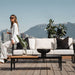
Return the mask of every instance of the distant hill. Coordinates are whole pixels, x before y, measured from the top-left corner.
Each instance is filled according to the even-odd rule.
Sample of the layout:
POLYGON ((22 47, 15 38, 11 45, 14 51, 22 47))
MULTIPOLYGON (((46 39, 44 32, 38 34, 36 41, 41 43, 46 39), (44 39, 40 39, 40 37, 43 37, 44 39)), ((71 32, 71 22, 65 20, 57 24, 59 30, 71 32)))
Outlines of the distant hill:
POLYGON ((71 37, 75 39, 75 23, 71 23, 69 22, 66 24, 65 25, 67 28, 67 36, 71 37))
POLYGON ((42 37, 47 37, 47 33, 45 29, 47 25, 48 24, 39 24, 41 25, 37 25, 31 28, 24 33, 27 34, 33 37, 44 38, 42 37))
MULTIPOLYGON (((46 38, 47 37, 47 33, 45 29, 47 25, 48 24, 40 24, 38 25, 37 25, 33 27, 32 27, 28 30, 25 32, 24 33, 34 37, 41 38, 46 38)), ((71 37, 75 39, 75 23, 74 23, 66 22, 68 23, 63 23, 67 28, 67 32, 66 36, 67 36, 71 37)), ((57 25, 58 25, 58 24, 57 23, 57 25)))
MULTIPOLYGON (((24 33, 29 35, 33 37, 41 38, 45 38, 49 35, 47 35, 47 31, 45 29, 47 25, 48 24, 41 24, 37 25, 33 27, 32 27, 25 32, 24 33)), ((66 36, 67 36, 71 37, 75 39, 75 23, 74 23, 66 22, 68 23, 63 23, 67 28, 67 32, 66 36)), ((6 32, 7 29, 3 30, 0 32, 0 36, 2 32, 6 32)), ((58 25, 57 23, 56 25, 58 25)))

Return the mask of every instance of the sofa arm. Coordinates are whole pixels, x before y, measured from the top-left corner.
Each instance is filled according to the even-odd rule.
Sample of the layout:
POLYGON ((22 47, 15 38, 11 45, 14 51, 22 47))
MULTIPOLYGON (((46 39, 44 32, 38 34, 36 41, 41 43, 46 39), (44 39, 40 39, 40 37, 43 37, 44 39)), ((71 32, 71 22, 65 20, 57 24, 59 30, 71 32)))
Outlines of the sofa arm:
POLYGON ((74 53, 75 55, 75 43, 73 43, 73 47, 74 53))

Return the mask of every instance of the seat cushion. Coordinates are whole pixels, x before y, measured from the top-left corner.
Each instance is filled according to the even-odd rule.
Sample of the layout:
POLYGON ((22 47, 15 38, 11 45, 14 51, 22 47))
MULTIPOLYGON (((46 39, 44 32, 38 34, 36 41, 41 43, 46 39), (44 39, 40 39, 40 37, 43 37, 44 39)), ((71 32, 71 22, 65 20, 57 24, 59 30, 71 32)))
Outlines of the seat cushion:
POLYGON ((21 55, 25 54, 25 50, 21 49, 17 49, 19 50, 14 50, 13 53, 15 55, 21 55))
POLYGON ((27 49, 27 54, 32 54, 30 55, 37 54, 41 54, 39 53, 38 52, 35 48, 35 50, 31 49, 33 50, 27 49))
POLYGON ((27 54, 32 54, 33 52, 33 48, 32 50, 28 49, 26 50, 27 52, 27 54))
MULTIPOLYGON (((40 54, 36 49, 34 50, 28 50, 27 48, 27 54, 33 54, 31 55, 40 54)), ((46 54, 53 54, 53 50, 52 50, 48 53, 46 54)))
POLYGON ((70 54, 74 54, 74 50, 66 49, 55 49, 57 50, 53 50, 53 54, 58 54, 62 55, 66 54, 66 55, 70 54))

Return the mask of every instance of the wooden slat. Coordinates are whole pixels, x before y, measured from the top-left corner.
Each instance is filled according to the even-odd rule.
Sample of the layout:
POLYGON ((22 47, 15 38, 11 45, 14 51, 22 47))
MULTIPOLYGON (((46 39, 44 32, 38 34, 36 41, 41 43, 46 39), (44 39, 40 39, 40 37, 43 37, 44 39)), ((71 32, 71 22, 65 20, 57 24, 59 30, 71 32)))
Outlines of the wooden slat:
POLYGON ((46 59, 44 63, 43 62, 39 64, 41 64, 41 75, 47 75, 46 68, 47 68, 46 65, 46 59))
POLYGON ((20 63, 17 64, 16 62, 17 66, 16 65, 17 69, 20 69, 16 71, 18 71, 17 74, 14 75, 26 75, 28 72, 29 71, 28 68, 30 68, 32 64, 30 63, 22 63, 18 64, 20 63))
POLYGON ((73 69, 72 70, 72 66, 71 68, 68 63, 65 63, 65 66, 63 66, 66 71, 67 71, 68 75, 75 75, 75 73, 73 69))
POLYGON ((71 59, 72 56, 62 56, 62 59, 71 59))
MULTIPOLYGON (((16 63, 16 69, 11 71, 10 70, 10 63, 9 62, 4 64, 0 64, 0 75, 5 75, 3 74, 8 75, 75 75, 75 63, 72 63, 71 60, 66 60, 66 63, 62 63, 62 70, 61 72, 58 66, 58 63, 54 63, 55 59, 52 63, 52 61, 50 62, 43 63, 38 60, 37 61, 36 59, 37 63, 33 60, 25 59, 27 60, 23 59, 25 60, 20 59, 22 60, 19 59, 19 63, 16 63), (43 69, 45 66, 46 68, 46 69, 43 69), (20 62, 23 61, 23 63, 20 62), (49 68, 51 69, 47 69, 48 68, 49 68)), ((10 59, 9 60, 10 62, 10 59)))
MULTIPOLYGON (((60 68, 58 67, 58 65, 56 65, 56 63, 52 63, 52 67, 54 72, 54 75, 61 75, 60 68)), ((54 61, 53 61, 54 62, 54 61)), ((57 64, 58 64, 58 63, 57 64)))
MULTIPOLYGON (((64 65, 62 63, 62 71, 60 71, 61 75, 68 75, 68 74, 64 68, 63 67, 64 65)), ((58 63, 55 64, 58 66, 58 63)))
POLYGON ((34 73, 34 68, 36 68, 36 63, 31 63, 30 70, 29 69, 26 75, 33 75, 34 73))
POLYGON ((41 64, 38 62, 36 66, 36 70, 34 70, 34 74, 32 75, 40 75, 40 72, 41 68, 40 70, 41 64))
POLYGON ((8 58, 38 58, 38 56, 30 56, 25 55, 21 56, 11 56, 8 58))
MULTIPOLYGON (((53 63, 47 63, 47 67, 51 68, 47 70, 47 74, 50 75, 54 75, 54 72, 51 64, 53 63)), ((48 62, 50 62, 50 59, 47 59, 48 62)))

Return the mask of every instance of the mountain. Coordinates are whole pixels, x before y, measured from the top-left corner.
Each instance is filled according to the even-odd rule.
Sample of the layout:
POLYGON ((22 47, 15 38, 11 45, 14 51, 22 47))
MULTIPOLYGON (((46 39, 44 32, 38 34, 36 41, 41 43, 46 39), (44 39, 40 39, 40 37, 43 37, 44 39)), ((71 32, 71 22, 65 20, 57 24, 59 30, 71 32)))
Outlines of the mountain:
MULTIPOLYGON (((47 25, 48 24, 41 24, 37 25, 33 27, 32 27, 28 30, 25 32, 24 33, 29 35, 33 37, 42 38, 46 38, 47 36, 47 31, 45 29, 47 25)), ((75 23, 66 22, 68 23, 63 23, 67 28, 67 32, 66 36, 67 36, 71 37, 75 39, 75 33, 74 35, 75 31, 75 23)), ((58 25, 57 23, 56 25, 58 25)))
POLYGON ((44 38, 42 37, 47 37, 47 33, 45 29, 46 29, 47 24, 39 24, 41 25, 37 25, 31 28, 24 33, 27 34, 33 37, 44 38))
MULTIPOLYGON (((41 24, 37 25, 33 27, 32 27, 25 32, 24 33, 29 35, 33 37, 41 38, 45 38, 49 35, 47 35, 47 31, 45 30, 47 25, 48 24, 41 24)), ((75 23, 74 23, 66 22, 68 23, 63 23, 67 28, 67 32, 66 36, 67 36, 71 37, 75 39, 75 23)), ((0 33, 0 36, 2 32, 6 32, 7 30, 6 28, 4 31, 3 29, 0 33)), ((56 25, 58 25, 57 23, 56 25)))
POLYGON ((67 27, 67 36, 71 37, 75 39, 75 23, 72 23, 68 22, 67 24, 63 24, 67 27))

